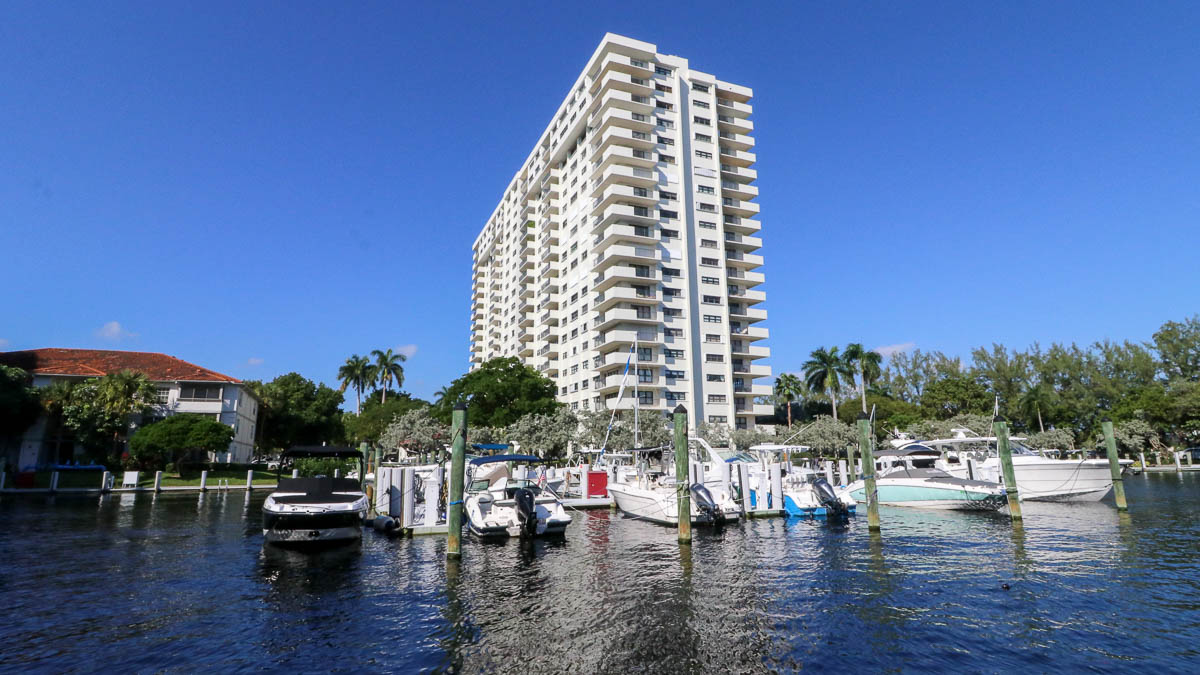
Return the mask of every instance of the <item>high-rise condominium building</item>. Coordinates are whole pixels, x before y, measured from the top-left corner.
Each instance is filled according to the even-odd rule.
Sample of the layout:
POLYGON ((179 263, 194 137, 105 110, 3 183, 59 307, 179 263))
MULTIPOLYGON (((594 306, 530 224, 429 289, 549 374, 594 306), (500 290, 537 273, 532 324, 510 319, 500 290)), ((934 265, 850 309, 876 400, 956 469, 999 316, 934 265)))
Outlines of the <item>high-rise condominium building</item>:
POLYGON ((641 412, 670 410, 681 402, 690 412, 690 424, 703 421, 753 429, 756 415, 771 414, 772 406, 753 403, 755 397, 770 394, 765 327, 764 292, 756 289, 762 282, 756 178, 750 89, 690 68, 687 59, 658 53, 655 45, 608 33, 603 39, 473 244, 471 368, 495 357, 516 356, 555 381, 560 399, 576 410, 632 409, 635 399, 641 412), (625 394, 617 398, 624 378, 625 394))

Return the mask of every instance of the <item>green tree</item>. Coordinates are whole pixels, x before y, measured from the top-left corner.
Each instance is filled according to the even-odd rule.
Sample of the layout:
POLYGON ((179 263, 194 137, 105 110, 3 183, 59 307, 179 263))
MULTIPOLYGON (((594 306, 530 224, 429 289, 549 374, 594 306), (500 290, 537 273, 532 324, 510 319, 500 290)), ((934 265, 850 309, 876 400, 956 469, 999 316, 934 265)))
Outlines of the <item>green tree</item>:
POLYGON ((1053 429, 1049 431, 1042 431, 1031 435, 1025 440, 1025 444, 1031 448, 1038 450, 1071 450, 1075 449, 1075 441, 1074 434, 1066 429, 1053 429))
POLYGON ((1050 409, 1053 404, 1053 392, 1047 387, 1039 383, 1029 388, 1019 399, 1019 408, 1025 419, 1032 428, 1032 422, 1035 418, 1040 433, 1046 432, 1041 411, 1050 409))
POLYGON ((993 398, 985 387, 965 374, 960 373, 955 375, 946 375, 928 384, 921 398, 921 407, 926 413, 940 419, 947 419, 962 413, 991 413, 993 406, 993 398))
POLYGON ((381 400, 383 392, 375 392, 362 403, 361 413, 355 415, 347 413, 343 417, 346 439, 355 444, 362 442, 373 444, 377 442, 386 428, 395 418, 415 409, 428 408, 430 404, 405 392, 394 393, 385 403, 381 400))
POLYGON ((386 393, 394 379, 398 388, 402 386, 404 377, 403 368, 400 364, 407 360, 403 354, 394 353, 390 347, 387 351, 373 350, 372 355, 376 358, 373 367, 373 371, 383 393, 382 402, 386 402, 386 393))
POLYGON ((283 450, 298 445, 319 445, 323 443, 337 444, 345 436, 339 406, 343 398, 342 393, 323 384, 318 384, 294 372, 278 377, 270 382, 252 387, 252 391, 258 391, 261 396, 259 400, 266 412, 261 417, 261 445, 268 449, 283 450))
POLYGON ((971 373, 979 383, 983 385, 998 399, 1001 414, 1012 417, 1017 410, 1022 393, 1030 379, 1029 359, 1026 354, 1014 350, 1010 352, 1001 344, 993 343, 990 351, 981 347, 972 351, 973 363, 971 373))
POLYGON ((23 433, 35 422, 42 411, 38 390, 32 384, 32 379, 27 372, 19 368, 0 365, 0 440, 7 436, 15 437, 23 433))
POLYGON ((341 391, 345 391, 348 387, 353 388, 356 394, 356 414, 361 413, 361 395, 364 389, 375 380, 374 368, 367 357, 355 354, 348 358, 344 364, 339 368, 338 377, 341 383, 341 391))
POLYGON ((1180 322, 1168 321, 1162 325, 1158 331, 1153 334, 1153 342, 1160 359, 1162 369, 1168 379, 1177 378, 1187 381, 1200 381, 1200 313, 1180 322))
POLYGON ((891 355, 888 366, 888 379, 894 391, 894 395, 903 400, 910 403, 918 403, 926 385, 935 378, 932 368, 932 355, 923 352, 919 349, 915 349, 911 352, 898 352, 891 355))
POLYGON ((130 457, 140 469, 163 469, 168 462, 177 462, 187 459, 203 461, 208 453, 226 452, 233 437, 233 429, 205 415, 193 414, 177 414, 141 428, 131 436, 129 443, 130 457))
POLYGON ((867 390, 871 383, 880 377, 881 371, 882 355, 875 351, 865 349, 861 343, 850 343, 846 348, 843 358, 849 371, 858 371, 862 406, 862 412, 867 413, 867 390))
POLYGON ((559 405, 555 398, 555 383, 513 357, 492 359, 453 381, 442 399, 433 409, 433 414, 444 424, 449 423, 453 404, 460 401, 469 401, 469 425, 508 426, 524 415, 537 413, 546 414, 553 412, 559 405))
POLYGON ((714 447, 728 447, 731 441, 731 432, 728 425, 724 424, 705 422, 700 422, 696 426, 694 435, 702 439, 710 445, 714 447))
POLYGON ((792 426, 792 404, 794 400, 800 396, 803 390, 803 385, 800 379, 794 375, 789 373, 784 373, 777 377, 775 388, 775 394, 784 400, 787 408, 787 422, 789 430, 792 426))
POLYGON ((840 394, 843 380, 851 381, 853 376, 845 361, 838 353, 838 346, 829 349, 819 348, 811 352, 810 359, 802 365, 807 386, 814 392, 829 395, 831 401, 834 421, 837 421, 837 399, 840 394))
POLYGON ((811 447, 813 451, 821 455, 828 455, 835 456, 844 454, 847 447, 854 445, 858 442, 856 431, 849 425, 839 421, 831 416, 819 415, 808 425, 799 431, 795 438, 794 443, 811 447))
POLYGON ((388 450, 403 449, 412 452, 437 452, 443 450, 445 445, 451 441, 448 428, 432 416, 430 408, 423 407, 411 410, 395 418, 388 426, 380 437, 379 444, 388 450))
POLYGON ((72 431, 76 441, 86 449, 89 458, 114 464, 119 464, 120 457, 111 457, 109 452, 113 449, 112 438, 127 429, 128 421, 110 412, 99 403, 98 390, 98 379, 93 378, 75 384, 70 390, 69 397, 61 402, 61 419, 64 426, 72 431))

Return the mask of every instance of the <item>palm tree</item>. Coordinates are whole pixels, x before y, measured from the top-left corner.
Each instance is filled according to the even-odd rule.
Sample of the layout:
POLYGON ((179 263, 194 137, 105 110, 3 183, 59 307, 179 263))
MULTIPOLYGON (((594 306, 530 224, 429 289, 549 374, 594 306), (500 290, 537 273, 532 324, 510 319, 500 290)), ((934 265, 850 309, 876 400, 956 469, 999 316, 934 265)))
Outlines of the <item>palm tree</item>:
POLYGON ((792 402, 802 394, 803 388, 803 384, 798 377, 790 373, 783 373, 777 378, 775 386, 775 395, 784 399, 787 407, 787 416, 789 430, 792 426, 792 402))
POLYGON ((374 368, 367 357, 355 354, 347 359, 344 365, 339 368, 338 377, 342 384, 341 388, 343 392, 349 387, 353 387, 356 393, 356 414, 360 414, 361 404, 361 392, 375 380, 374 368))
POLYGON ((443 400, 449 395, 449 386, 443 386, 435 393, 435 397, 434 405, 440 405, 443 400))
POLYGON ((852 381, 853 375, 842 358, 838 355, 838 346, 829 349, 819 348, 812 352, 808 361, 802 365, 807 386, 816 393, 828 394, 832 402, 833 419, 837 422, 837 399, 841 392, 841 386, 843 379, 852 381))
POLYGON ((407 360, 403 354, 394 353, 391 348, 385 352, 380 350, 373 350, 371 354, 375 357, 374 372, 376 380, 380 385, 382 390, 382 396, 381 403, 386 403, 386 393, 393 379, 395 379, 398 388, 402 386, 403 380, 403 367, 399 364, 407 360))
POLYGON ((1040 383, 1029 388, 1022 396, 1019 402, 1020 409, 1027 419, 1032 419, 1036 417, 1040 431, 1045 432, 1042 416, 1042 409, 1049 407, 1052 403, 1052 394, 1048 387, 1040 383))
POLYGON ((866 392, 870 382, 878 378, 882 372, 881 366, 882 355, 875 351, 864 349, 861 343, 850 343, 845 350, 843 359, 849 369, 858 371, 860 380, 862 411, 867 412, 866 392))
MULTIPOLYGON (((129 417, 134 414, 147 412, 155 403, 157 396, 157 388, 144 373, 126 370, 108 374, 97 382, 95 403, 120 423, 122 429, 127 430, 129 417)), ((113 436, 113 446, 117 450, 122 430, 115 430, 113 436)))

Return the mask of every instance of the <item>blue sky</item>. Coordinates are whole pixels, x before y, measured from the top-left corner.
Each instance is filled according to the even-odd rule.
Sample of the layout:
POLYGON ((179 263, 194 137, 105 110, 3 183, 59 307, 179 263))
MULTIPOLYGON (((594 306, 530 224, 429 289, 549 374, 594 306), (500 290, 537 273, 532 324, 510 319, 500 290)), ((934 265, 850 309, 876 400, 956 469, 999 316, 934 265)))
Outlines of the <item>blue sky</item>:
POLYGON ((693 67, 753 88, 773 369, 795 370, 813 348, 859 340, 869 347, 907 345, 965 355, 974 345, 1148 338, 1160 324, 1200 310, 1200 3, 688 3, 690 12, 666 3, 219 3, 5 3, 0 37, 0 350, 56 346, 162 351, 241 378, 268 378, 293 370, 330 384, 346 356, 388 346, 409 352, 406 388, 425 397, 467 369, 470 244, 605 31, 629 35, 690 59, 693 67))

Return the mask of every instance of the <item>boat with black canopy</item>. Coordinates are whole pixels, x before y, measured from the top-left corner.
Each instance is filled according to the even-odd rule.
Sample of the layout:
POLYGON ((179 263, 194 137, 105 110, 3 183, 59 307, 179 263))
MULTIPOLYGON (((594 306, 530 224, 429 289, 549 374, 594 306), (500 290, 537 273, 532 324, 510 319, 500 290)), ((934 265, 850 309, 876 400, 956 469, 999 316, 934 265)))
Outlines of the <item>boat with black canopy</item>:
MULTIPOLYGON (((310 477, 285 478, 280 475, 276 488, 263 503, 263 531, 266 542, 278 545, 316 545, 360 541, 369 503, 360 479, 345 477, 321 475, 310 477)), ((363 456, 360 451, 346 447, 312 446, 298 446, 285 451, 281 456, 278 471, 290 470, 297 459, 357 459, 357 476, 364 476, 363 456)))

